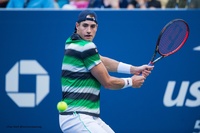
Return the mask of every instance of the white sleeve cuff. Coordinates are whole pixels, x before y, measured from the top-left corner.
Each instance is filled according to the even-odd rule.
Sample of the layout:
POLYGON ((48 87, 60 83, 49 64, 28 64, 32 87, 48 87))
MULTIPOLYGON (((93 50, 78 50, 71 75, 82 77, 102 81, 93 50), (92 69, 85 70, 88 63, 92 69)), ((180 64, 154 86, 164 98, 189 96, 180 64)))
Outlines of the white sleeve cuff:
POLYGON ((131 74, 130 72, 131 66, 130 64, 125 64, 127 63, 120 62, 118 66, 117 71, 118 73, 131 74))
POLYGON ((122 89, 129 87, 132 87, 132 78, 121 78, 123 79, 125 83, 123 88, 122 89))

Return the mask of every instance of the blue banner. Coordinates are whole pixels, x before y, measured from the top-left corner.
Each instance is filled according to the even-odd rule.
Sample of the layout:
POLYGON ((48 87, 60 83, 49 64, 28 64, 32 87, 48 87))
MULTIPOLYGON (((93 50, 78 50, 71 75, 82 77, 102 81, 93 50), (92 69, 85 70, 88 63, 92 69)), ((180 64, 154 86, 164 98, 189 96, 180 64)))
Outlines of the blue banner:
MULTIPOLYGON (((158 36, 162 28, 170 21, 178 18, 183 19, 190 25, 190 35, 185 45, 177 53, 166 58, 157 63, 151 74, 146 80, 143 86, 139 89, 128 88, 123 90, 115 91, 107 90, 102 87, 101 92, 101 118, 117 133, 156 133, 160 132, 165 133, 200 133, 200 77, 198 76, 200 73, 200 39, 199 35, 200 27, 200 10, 100 10, 96 10, 99 21, 98 31, 94 40, 100 54, 123 62, 132 64, 137 66, 148 63, 153 53, 158 36)), ((24 133, 46 133, 61 132, 58 119, 58 112, 56 108, 57 102, 61 100, 61 87, 60 80, 62 60, 64 52, 65 41, 74 31, 75 24, 79 11, 45 10, 0 10, 0 41, 1 45, 0 52, 0 58, 1 62, 0 71, 0 95, 1 99, 0 106, 0 132, 9 133, 17 132, 24 133)), ((132 75, 114 73, 109 74, 119 77, 128 77, 132 75)))

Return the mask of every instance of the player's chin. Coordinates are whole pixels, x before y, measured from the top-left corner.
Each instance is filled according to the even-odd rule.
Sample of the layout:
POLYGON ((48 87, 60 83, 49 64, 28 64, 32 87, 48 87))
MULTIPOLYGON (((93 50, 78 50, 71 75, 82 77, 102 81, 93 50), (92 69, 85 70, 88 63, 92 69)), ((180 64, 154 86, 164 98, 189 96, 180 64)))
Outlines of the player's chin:
POLYGON ((93 37, 92 36, 88 37, 87 36, 83 38, 85 39, 83 40, 92 41, 93 39, 93 37))

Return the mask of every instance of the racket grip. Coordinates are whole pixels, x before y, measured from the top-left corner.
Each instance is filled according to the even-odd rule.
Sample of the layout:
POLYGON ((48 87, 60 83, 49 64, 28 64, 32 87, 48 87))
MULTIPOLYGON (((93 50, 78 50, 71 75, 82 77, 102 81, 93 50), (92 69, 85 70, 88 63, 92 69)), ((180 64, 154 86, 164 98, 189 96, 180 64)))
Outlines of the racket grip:
MULTIPOLYGON (((148 65, 149 66, 154 66, 154 63, 153 62, 149 62, 148 65)), ((142 71, 140 74, 141 77, 142 73, 142 71)))
POLYGON ((154 63, 153 62, 149 62, 148 65, 150 66, 154 66, 154 63))

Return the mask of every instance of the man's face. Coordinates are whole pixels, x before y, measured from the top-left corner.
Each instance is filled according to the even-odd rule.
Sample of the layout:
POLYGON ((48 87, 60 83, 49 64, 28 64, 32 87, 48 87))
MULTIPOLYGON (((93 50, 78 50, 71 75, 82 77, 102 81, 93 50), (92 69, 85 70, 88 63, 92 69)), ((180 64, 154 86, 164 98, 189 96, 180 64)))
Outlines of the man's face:
POLYGON ((92 41, 94 38, 96 34, 97 28, 98 26, 94 21, 86 20, 87 21, 83 21, 79 23, 76 23, 77 34, 78 34, 80 35, 82 39, 89 41, 92 41))

